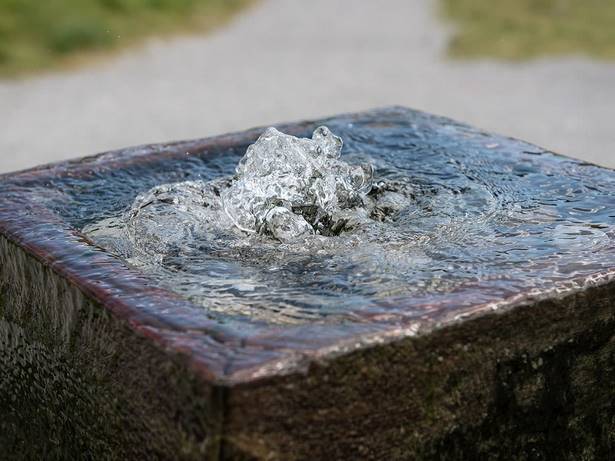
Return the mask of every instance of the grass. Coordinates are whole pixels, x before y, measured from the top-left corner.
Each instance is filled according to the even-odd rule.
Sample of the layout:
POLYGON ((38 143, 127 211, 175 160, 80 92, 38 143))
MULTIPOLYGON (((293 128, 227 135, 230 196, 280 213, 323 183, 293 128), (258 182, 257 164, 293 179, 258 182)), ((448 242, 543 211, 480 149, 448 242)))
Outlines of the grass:
POLYGON ((583 54, 606 59, 615 59, 615 0, 442 0, 444 13, 457 27, 457 32, 450 45, 450 52, 453 56, 470 57, 492 57, 517 60, 545 55, 583 54))
POLYGON ((252 0, 0 0, 0 75, 12 76, 50 67, 56 67, 93 52, 111 50, 130 45, 154 35, 158 36, 181 31, 207 30, 223 22, 252 0))

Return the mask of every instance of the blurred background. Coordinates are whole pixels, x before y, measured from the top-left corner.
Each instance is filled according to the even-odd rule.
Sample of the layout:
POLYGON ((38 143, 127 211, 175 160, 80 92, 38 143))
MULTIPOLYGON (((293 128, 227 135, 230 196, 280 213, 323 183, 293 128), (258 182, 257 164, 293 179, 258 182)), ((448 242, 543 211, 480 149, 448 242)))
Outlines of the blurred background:
POLYGON ((493 131, 527 140, 554 151, 615 168, 615 0, 109 0, 0 0, 0 173, 137 144, 199 137, 263 125, 397 104, 444 115, 493 131))

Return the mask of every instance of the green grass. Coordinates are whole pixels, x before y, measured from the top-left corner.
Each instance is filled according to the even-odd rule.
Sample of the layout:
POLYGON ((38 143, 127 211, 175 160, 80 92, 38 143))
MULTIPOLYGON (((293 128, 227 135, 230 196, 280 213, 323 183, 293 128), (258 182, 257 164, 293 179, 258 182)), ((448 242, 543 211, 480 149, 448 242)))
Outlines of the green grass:
POLYGON ((251 0, 0 0, 0 75, 10 76, 65 64, 96 52, 110 50, 133 44, 149 36, 156 36, 184 31, 204 30, 218 25, 251 0))
POLYGON ((544 55, 584 54, 600 58, 611 59, 615 58, 615 0, 442 0, 444 14, 458 29, 450 45, 450 51, 453 56, 470 57, 494 57, 508 59, 522 59, 544 55))

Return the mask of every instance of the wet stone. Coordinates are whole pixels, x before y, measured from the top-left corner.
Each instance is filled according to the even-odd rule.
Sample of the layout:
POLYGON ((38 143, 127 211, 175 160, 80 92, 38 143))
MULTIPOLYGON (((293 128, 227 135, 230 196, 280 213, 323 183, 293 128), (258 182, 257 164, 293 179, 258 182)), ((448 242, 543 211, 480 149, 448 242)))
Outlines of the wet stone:
POLYGON ((396 107, 193 141, 135 147, 0 177, 0 444, 11 459, 186 459, 608 459, 615 449, 613 386, 615 374, 615 172, 553 153, 521 141, 484 132, 450 120, 396 107))

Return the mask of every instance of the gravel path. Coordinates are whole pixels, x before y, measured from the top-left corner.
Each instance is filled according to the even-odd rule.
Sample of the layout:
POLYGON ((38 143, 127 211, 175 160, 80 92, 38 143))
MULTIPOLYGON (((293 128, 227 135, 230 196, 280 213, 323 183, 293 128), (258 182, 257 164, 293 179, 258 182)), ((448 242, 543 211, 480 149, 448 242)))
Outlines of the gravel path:
POLYGON ((595 62, 585 58, 547 59, 521 64, 455 61, 445 59, 446 28, 436 17, 429 0, 385 0, 377 2, 350 0, 263 0, 258 6, 242 14, 233 24, 207 37, 181 37, 168 41, 155 41, 92 67, 19 81, 0 81, 0 171, 14 170, 53 161, 136 144, 198 137, 261 125, 392 104, 399 104, 449 116, 489 130, 519 137, 557 151, 615 168, 615 63, 595 62))

